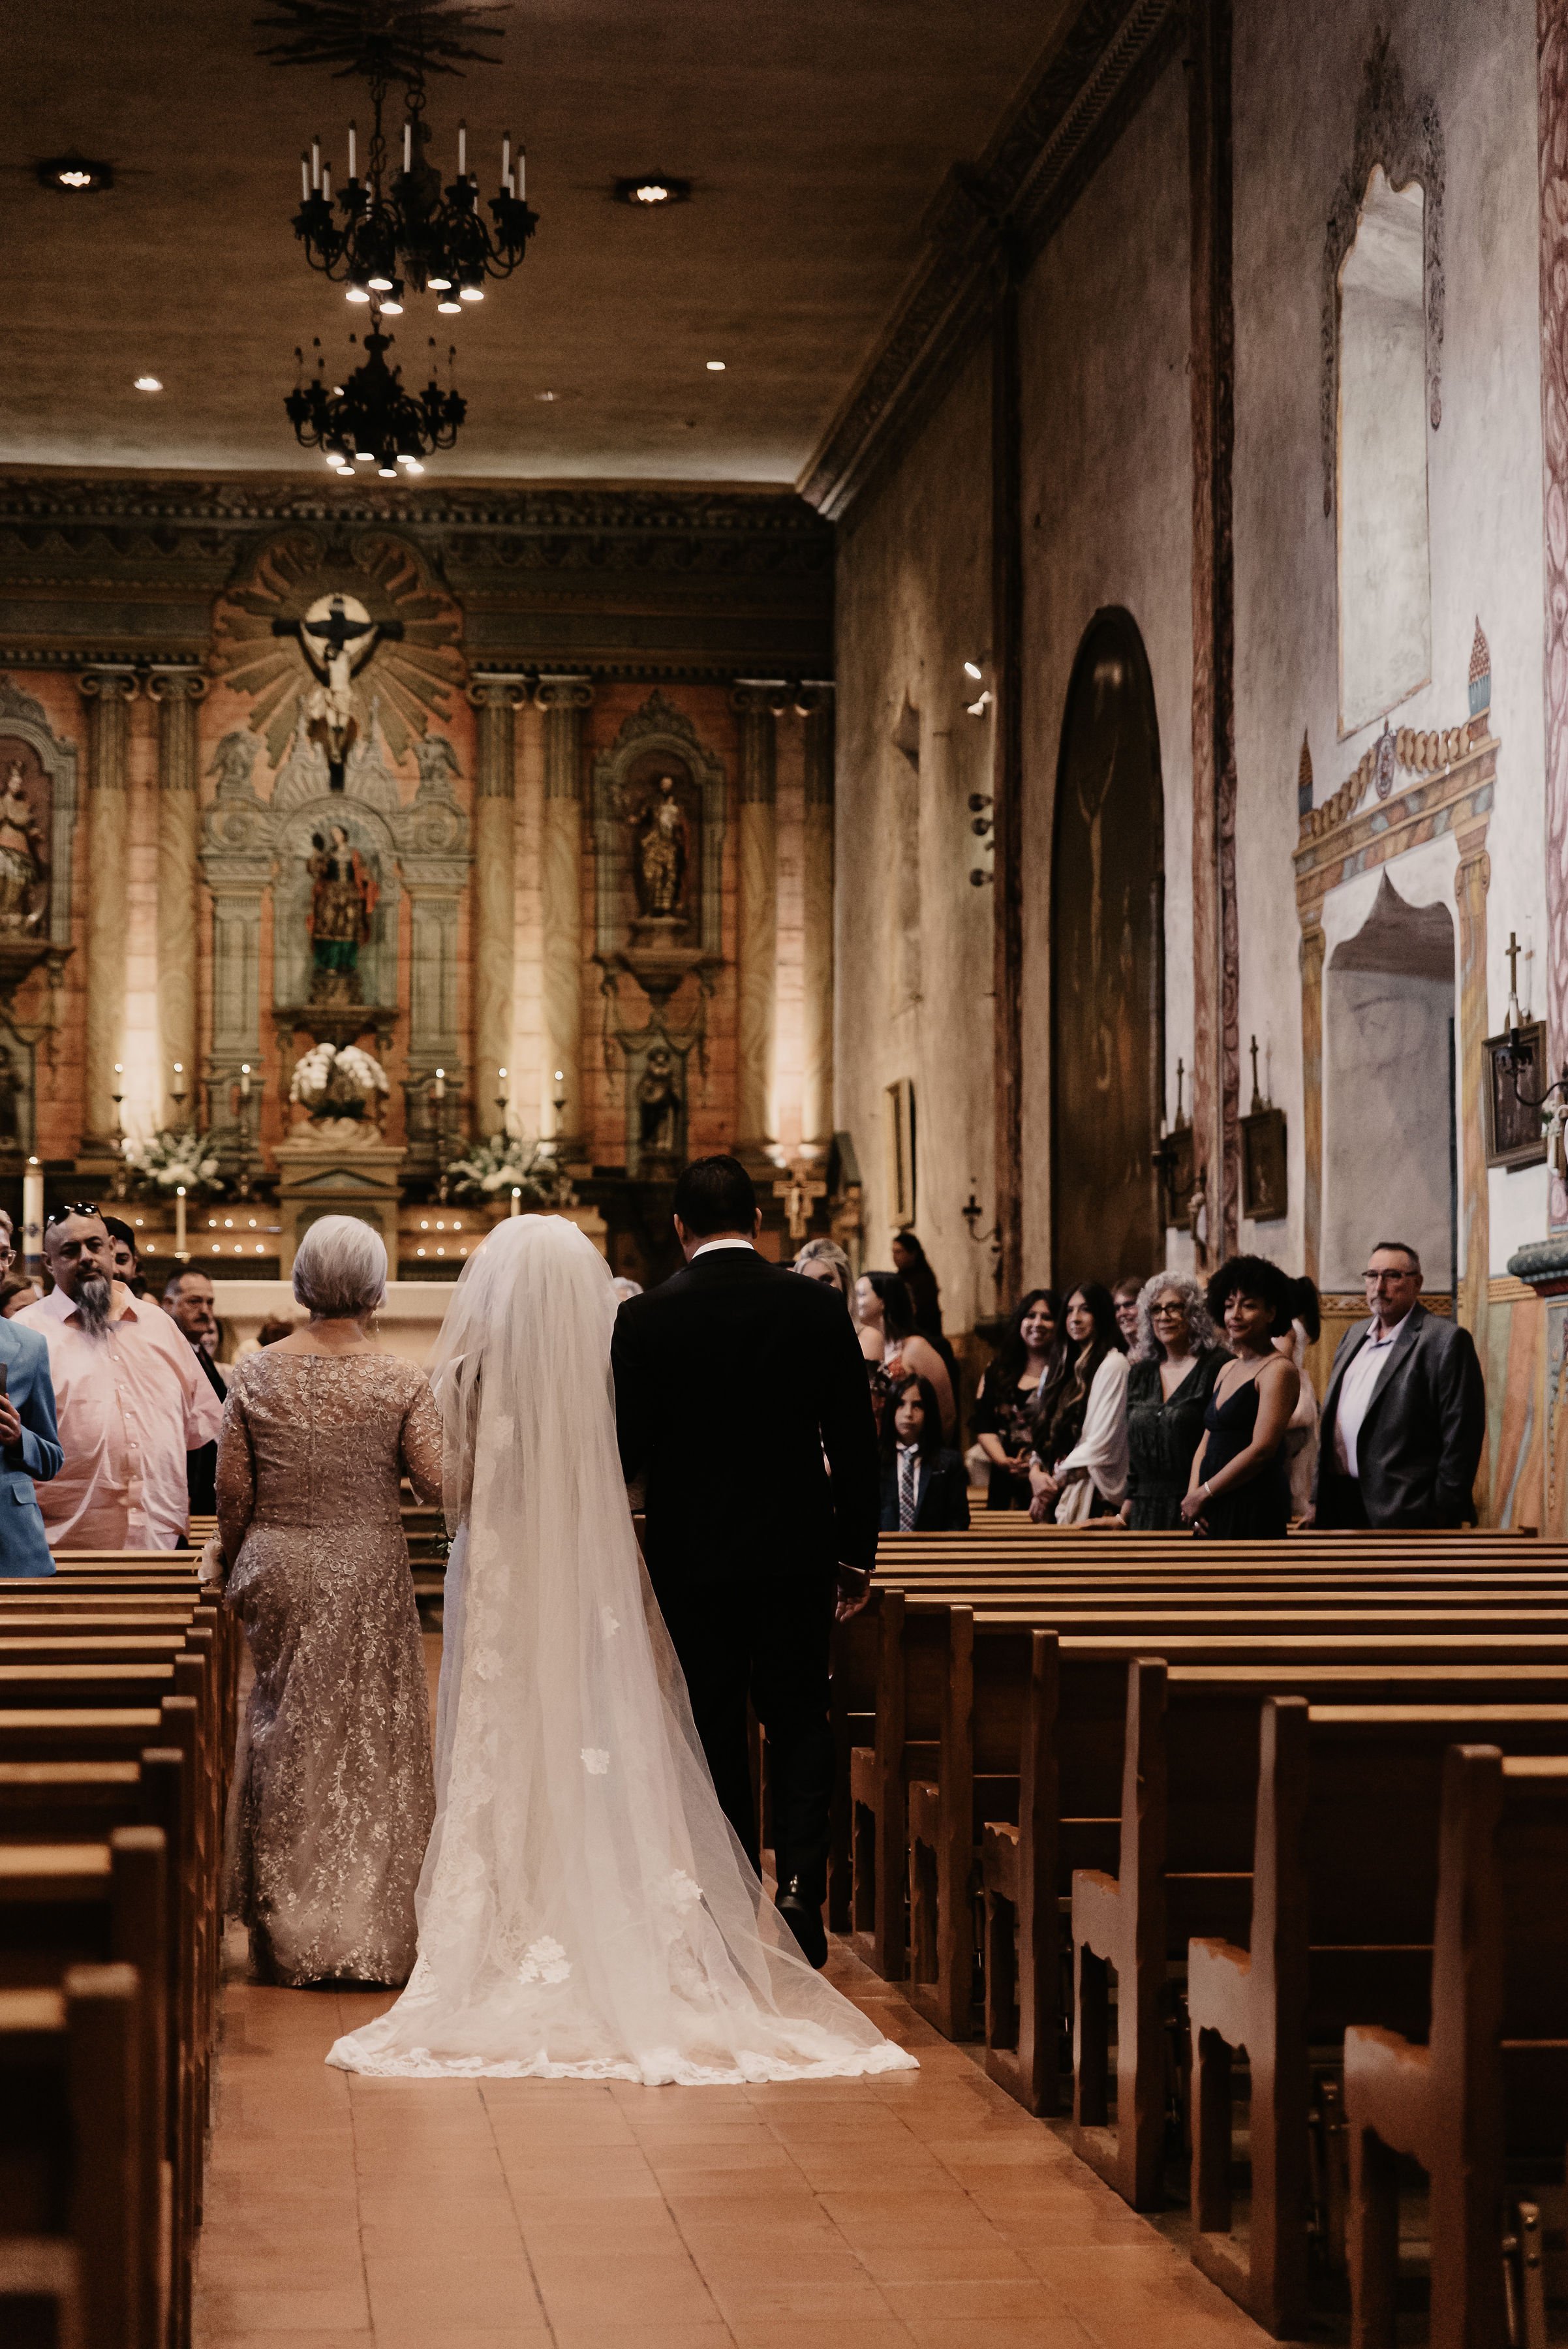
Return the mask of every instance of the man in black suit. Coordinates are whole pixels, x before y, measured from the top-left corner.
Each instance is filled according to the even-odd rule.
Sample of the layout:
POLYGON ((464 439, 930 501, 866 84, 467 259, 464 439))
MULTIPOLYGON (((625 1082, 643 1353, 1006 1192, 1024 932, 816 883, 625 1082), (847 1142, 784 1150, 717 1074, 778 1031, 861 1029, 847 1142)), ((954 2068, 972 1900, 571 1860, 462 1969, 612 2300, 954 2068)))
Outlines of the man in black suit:
POLYGON ((674 1226, 687 1265, 660 1287, 621 1305, 612 1342, 618 1434, 624 1476, 646 1478, 646 1555, 650 1579, 687 1679, 695 1722, 722 1807, 754 1867, 761 1864, 747 1734, 748 1694, 768 1735, 779 1908, 813 1965, 825 1962, 824 1902, 835 1754, 828 1715, 829 1641, 836 1604, 841 1618, 864 1605, 877 1538, 879 1468, 866 1366, 837 1290, 784 1272, 755 1251, 761 1220, 751 1179, 737 1159, 718 1155, 687 1166, 675 1187, 674 1226))
MULTIPOLYGON (((207 1276, 182 1269, 171 1276, 163 1293, 163 1308, 189 1340, 202 1371, 221 1405, 226 1397, 226 1385, 213 1359, 220 1339, 213 1287, 207 1276)), ((218 1446, 214 1442, 186 1454, 188 1502, 193 1516, 213 1515, 216 1509, 215 1475, 218 1446)))
POLYGON ((1348 1330, 1336 1352, 1321 1424, 1314 1520, 1321 1527, 1453 1527, 1475 1518, 1472 1492, 1486 1433, 1484 1383, 1470 1333, 1455 1322, 1433 1316, 1418 1302, 1423 1278, 1417 1252, 1406 1243, 1379 1241, 1368 1257, 1365 1284, 1370 1319, 1348 1330))

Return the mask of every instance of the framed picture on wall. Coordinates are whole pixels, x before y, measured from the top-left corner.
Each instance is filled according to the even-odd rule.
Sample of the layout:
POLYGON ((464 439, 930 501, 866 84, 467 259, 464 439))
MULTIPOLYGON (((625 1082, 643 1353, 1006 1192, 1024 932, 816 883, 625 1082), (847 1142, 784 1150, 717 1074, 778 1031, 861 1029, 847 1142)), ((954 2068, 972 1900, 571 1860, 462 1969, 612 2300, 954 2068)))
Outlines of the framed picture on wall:
POLYGON ((916 1216, 916 1148, 914 1096, 911 1080, 904 1079, 888 1086, 885 1092, 887 1185, 892 1220, 897 1226, 912 1226, 916 1216))
MULTIPOLYGON (((1540 1111, 1519 1100, 1513 1071, 1504 1064, 1501 1055, 1511 1038, 1505 1034, 1486 1039, 1483 1045, 1486 1070, 1487 1164, 1512 1169, 1544 1162, 1548 1152, 1540 1111)), ((1518 1041, 1531 1051, 1530 1066, 1518 1071, 1518 1084, 1526 1094, 1538 1096, 1547 1089, 1545 1024, 1537 1020, 1518 1030, 1518 1041)))
POLYGON ((1240 1121, 1241 1137, 1243 1213, 1256 1222, 1283 1219, 1288 1211, 1288 1189, 1285 1112, 1275 1106, 1255 1111, 1240 1121))
POLYGON ((1166 1226, 1185 1231, 1191 1227, 1191 1198, 1195 1185, 1195 1156, 1193 1131, 1190 1124, 1168 1130, 1160 1147, 1159 1157, 1163 1190, 1162 1211, 1166 1226))

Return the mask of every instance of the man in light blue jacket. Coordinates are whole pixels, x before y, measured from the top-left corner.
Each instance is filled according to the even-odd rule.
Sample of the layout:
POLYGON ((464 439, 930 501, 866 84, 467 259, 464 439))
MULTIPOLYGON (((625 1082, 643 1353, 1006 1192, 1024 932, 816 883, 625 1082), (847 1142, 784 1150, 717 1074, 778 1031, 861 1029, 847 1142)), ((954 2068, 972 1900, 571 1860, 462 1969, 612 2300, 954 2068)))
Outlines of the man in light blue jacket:
POLYGON ((23 1327, 15 1319, 0 1318, 0 1362, 5 1372, 5 1392, 0 1396, 0 1578, 47 1576, 55 1571, 34 1486, 57 1476, 65 1456, 57 1434, 55 1401, 47 1345, 38 1332, 23 1327))

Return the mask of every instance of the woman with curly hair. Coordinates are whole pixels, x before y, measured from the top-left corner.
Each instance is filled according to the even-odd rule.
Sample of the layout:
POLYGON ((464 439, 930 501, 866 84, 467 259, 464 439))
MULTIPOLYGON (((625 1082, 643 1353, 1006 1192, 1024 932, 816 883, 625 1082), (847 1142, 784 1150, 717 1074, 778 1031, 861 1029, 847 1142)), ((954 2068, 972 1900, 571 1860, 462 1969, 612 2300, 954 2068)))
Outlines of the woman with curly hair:
POLYGON ((1283 1537, 1292 1505, 1285 1451, 1286 1433, 1299 1395, 1300 1375, 1293 1362, 1276 1350, 1274 1340, 1290 1330, 1295 1287, 1280 1268, 1264 1258, 1240 1255, 1221 1265, 1208 1285, 1209 1314, 1223 1325, 1233 1360, 1223 1366, 1211 1392, 1204 1421, 1207 1439, 1193 1461, 1189 1491, 1181 1505, 1181 1516, 1200 1533, 1235 1538, 1283 1537))
POLYGON ((1144 1285, 1137 1299, 1136 1334, 1127 1384, 1128 1471, 1122 1521, 1135 1530, 1179 1530, 1182 1526, 1181 1500, 1189 1488, 1192 1461, 1204 1436, 1204 1419, 1215 1381, 1227 1359, 1197 1281, 1182 1273, 1164 1269, 1144 1285))

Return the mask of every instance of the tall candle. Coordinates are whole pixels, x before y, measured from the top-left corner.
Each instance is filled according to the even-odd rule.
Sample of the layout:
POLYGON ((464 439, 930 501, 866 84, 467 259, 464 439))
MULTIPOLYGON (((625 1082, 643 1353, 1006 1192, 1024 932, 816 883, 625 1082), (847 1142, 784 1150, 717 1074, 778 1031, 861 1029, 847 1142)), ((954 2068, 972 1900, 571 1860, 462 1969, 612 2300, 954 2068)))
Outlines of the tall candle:
POLYGON ((312 185, 317 188, 320 187, 321 162, 321 152, 319 138, 313 139, 311 152, 311 165, 312 185))
POLYGON ((28 1159, 23 1180, 23 1253, 28 1259, 41 1254, 44 1210, 44 1178, 39 1162, 35 1155, 28 1159))
POLYGON ((403 167, 406 173, 411 169, 411 122, 406 121, 404 129, 403 153, 403 167))
POLYGON ((186 1191, 184 1185, 176 1187, 176 1202, 175 1256, 182 1260, 187 1256, 186 1191))
POLYGON ((432 1091, 434 1100, 439 1102, 443 1102, 445 1097, 445 1082, 444 1069, 438 1067, 435 1071, 432 1091))
POLYGON ((240 1093, 242 1100, 248 1100, 251 1093, 251 1074, 250 1064, 242 1064, 240 1081, 240 1093))
POLYGON ((348 127, 348 175, 351 182, 357 176, 357 126, 352 121, 348 127))
POLYGON ((508 1072, 506 1067, 503 1066, 498 1070, 499 1082, 499 1097, 504 1103, 509 1102, 510 1093, 508 1072))
POLYGON ((458 131, 458 176, 460 180, 466 178, 466 120, 460 122, 458 131))
POLYGON ((302 153, 301 161, 302 183, 302 201, 308 201, 310 191, 308 157, 302 153))
POLYGON ((525 150, 520 148, 518 155, 516 174, 517 183, 517 195, 519 200, 525 199, 525 150))
POLYGON ((520 1205, 521 1197, 520 1186, 514 1186, 511 1191, 510 1208, 509 1212, 512 1216, 519 1216, 521 1210, 520 1205))

